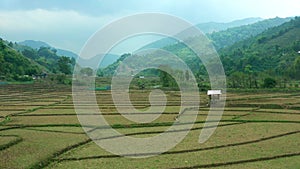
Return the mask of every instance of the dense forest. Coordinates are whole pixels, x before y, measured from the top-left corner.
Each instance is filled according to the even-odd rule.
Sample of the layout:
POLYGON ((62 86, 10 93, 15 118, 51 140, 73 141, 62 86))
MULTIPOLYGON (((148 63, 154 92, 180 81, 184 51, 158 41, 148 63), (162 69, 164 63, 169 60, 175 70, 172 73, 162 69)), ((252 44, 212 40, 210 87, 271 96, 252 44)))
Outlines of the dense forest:
POLYGON ((273 27, 278 26, 290 20, 292 18, 281 18, 275 17, 277 18, 268 19, 251 24, 241 26, 227 29, 222 31, 210 33, 211 34, 207 34, 208 38, 211 39, 216 49, 219 49, 230 46, 237 42, 244 40, 257 35, 268 29, 273 27))
POLYGON ((255 87, 259 87, 259 83, 262 79, 271 78, 278 82, 280 87, 285 87, 290 80, 300 80, 300 74, 300 18, 296 17, 290 21, 279 26, 271 28, 263 33, 223 49, 219 51, 224 67, 229 78, 229 87, 246 87, 250 88, 255 87))
POLYGON ((11 48, 11 42, 9 46, 1 39, 0 40, 0 76, 2 80, 13 80, 11 79, 18 80, 28 80, 28 79, 25 75, 30 75, 37 74, 41 72, 41 68, 31 60, 25 57, 20 53, 11 48))
MULTIPOLYGON (((215 39, 211 41, 215 44, 222 61, 227 77, 228 88, 259 88, 282 87, 293 86, 290 83, 300 79, 300 18, 296 17, 292 19, 290 18, 284 19, 278 18, 270 19, 266 21, 261 21, 254 24, 229 29, 212 34, 208 37, 215 39), (228 39, 228 44, 234 43, 231 45, 222 44, 224 39, 228 39)), ((187 63, 200 83, 206 84, 208 83, 208 79, 205 67, 201 64, 201 60, 186 46, 182 43, 176 43, 176 44, 165 46, 163 49, 171 52, 179 57, 187 63)), ((113 64, 105 68, 98 71, 100 76, 111 76, 120 63, 131 54, 124 54, 113 64)), ((151 71, 152 73, 159 74, 159 72, 151 71)), ((148 72, 143 72, 147 74, 148 72)))

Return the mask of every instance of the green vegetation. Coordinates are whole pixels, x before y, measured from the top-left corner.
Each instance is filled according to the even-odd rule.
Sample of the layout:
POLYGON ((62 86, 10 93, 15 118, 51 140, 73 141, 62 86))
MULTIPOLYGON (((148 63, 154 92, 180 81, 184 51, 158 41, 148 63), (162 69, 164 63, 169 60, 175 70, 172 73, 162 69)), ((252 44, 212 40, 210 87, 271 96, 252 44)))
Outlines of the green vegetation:
POLYGON ((72 73, 72 69, 75 63, 75 59, 63 56, 57 56, 57 50, 49 47, 41 47, 38 49, 33 49, 27 46, 23 46, 16 43, 8 42, 1 39, 0 42, 0 81, 32 81, 34 76, 44 76, 43 74, 47 73, 51 74, 62 73, 67 75, 72 73))
POLYGON ((2 79, 15 80, 23 81, 27 81, 28 79, 27 75, 31 76, 32 75, 41 72, 41 70, 38 66, 38 65, 33 63, 30 59, 25 58, 24 56, 5 44, 3 40, 1 38, 0 43, 0 80, 2 79))
MULTIPOLYGON (((231 21, 233 22, 225 23, 212 22, 197 24, 196 27, 198 28, 204 33, 208 35, 214 35, 219 38, 225 36, 229 34, 226 30, 230 30, 230 28, 234 28, 241 29, 239 28, 243 25, 249 25, 254 24, 259 21, 264 20, 261 18, 244 18, 246 19, 231 21), (222 36, 221 36, 217 33, 220 31, 222 31, 222 36)), ((153 42, 142 47, 142 49, 153 48, 162 48, 168 46, 177 42, 177 40, 170 38, 163 38, 163 39, 153 42)), ((239 34, 239 36, 247 36, 249 35, 239 34)), ((272 25, 272 22, 268 24, 272 25)), ((271 26, 266 25, 266 26, 271 27, 271 26)), ((240 31, 240 33, 244 33, 242 32, 240 31)), ((272 26, 277 26, 275 25, 274 25, 272 26)))
POLYGON ((292 18, 280 18, 276 18, 263 20, 255 23, 241 26, 237 27, 230 28, 226 30, 221 31, 208 34, 209 39, 211 39, 216 49, 220 50, 219 49, 230 46, 237 42, 250 38, 259 34, 270 28, 281 25, 282 24, 289 21, 292 18))
POLYGON ((259 86, 266 87, 264 82, 269 81, 271 77, 276 80, 278 87, 287 87, 287 83, 292 81, 299 80, 299 73, 298 69, 299 65, 299 56, 298 52, 300 49, 300 28, 299 30, 300 22, 300 18, 298 17, 282 25, 270 29, 257 36, 251 38, 224 49, 220 51, 221 58, 229 80, 228 86, 235 88, 235 87, 250 88, 259 86))

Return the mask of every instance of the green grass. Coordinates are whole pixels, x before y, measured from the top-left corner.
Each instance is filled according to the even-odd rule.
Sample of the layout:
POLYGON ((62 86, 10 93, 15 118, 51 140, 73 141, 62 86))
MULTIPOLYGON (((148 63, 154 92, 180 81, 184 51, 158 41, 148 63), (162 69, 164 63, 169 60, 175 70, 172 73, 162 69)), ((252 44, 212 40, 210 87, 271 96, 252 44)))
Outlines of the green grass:
POLYGON ((0 156, 4 158, 0 158, 0 168, 26 168, 39 162, 47 158, 52 154, 67 146, 71 145, 86 139, 86 136, 82 135, 78 135, 62 133, 57 133, 41 132, 28 130, 18 129, 16 130, 2 131, 2 134, 8 135, 11 134, 18 134, 23 140, 22 142, 11 147, 7 149, 0 151, 0 156))
POLYGON ((61 157, 57 157, 57 162, 53 163, 49 168, 61 166, 68 168, 77 164, 81 168, 91 167, 106 164, 105 167, 110 168, 117 168, 121 166, 124 168, 129 168, 133 167, 138 168, 147 168, 150 166, 154 168, 166 168, 163 166, 181 167, 199 165, 206 165, 218 162, 227 162, 239 160, 259 158, 264 157, 284 154, 299 150, 297 146, 298 144, 300 134, 299 133, 262 140, 260 139, 279 135, 283 133, 288 133, 289 130, 298 131, 299 125, 279 125, 268 124, 270 125, 262 124, 257 126, 257 124, 243 124, 217 128, 216 132, 210 140, 202 145, 197 142, 200 130, 191 131, 187 137, 178 145, 167 153, 159 156, 143 159, 138 159, 118 158, 113 156, 93 143, 90 143, 72 151, 68 152, 61 157), (108 159, 104 157, 108 155, 108 159), (287 145, 287 140, 289 141, 287 145))
POLYGON ((23 141, 23 139, 16 135, 0 135, 0 151, 8 148, 14 145, 19 143, 19 142, 23 141))

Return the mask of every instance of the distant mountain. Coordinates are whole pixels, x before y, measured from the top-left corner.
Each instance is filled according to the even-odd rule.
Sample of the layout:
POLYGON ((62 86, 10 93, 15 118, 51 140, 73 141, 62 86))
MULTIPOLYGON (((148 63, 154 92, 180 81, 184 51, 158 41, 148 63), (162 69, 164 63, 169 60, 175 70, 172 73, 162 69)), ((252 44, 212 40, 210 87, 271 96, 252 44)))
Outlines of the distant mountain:
POLYGON ((262 21, 263 19, 258 17, 254 18, 254 17, 252 18, 247 18, 239 20, 231 21, 233 22, 223 23, 213 22, 203 23, 197 24, 196 27, 197 27, 204 33, 211 33, 220 31, 225 30, 229 28, 243 26, 241 25, 246 25, 255 23, 259 21, 262 21))
POLYGON ((79 56, 75 53, 67 50, 61 49, 56 49, 57 51, 57 55, 62 56, 66 56, 71 58, 75 58, 75 59, 79 56))
MULTIPOLYGON (((244 25, 252 24, 257 22, 263 20, 262 18, 244 18, 246 19, 237 20, 230 22, 226 23, 210 22, 197 24, 196 27, 198 27, 203 33, 208 34, 214 32, 216 32, 228 29, 229 28, 236 27, 244 25)), ((162 48, 169 45, 175 44, 178 41, 172 38, 164 38, 159 40, 148 44, 141 48, 141 49, 154 48, 162 48)))
MULTIPOLYGON (((118 59, 113 62, 114 63, 107 65, 109 66, 101 67, 100 65, 100 67, 97 74, 99 74, 97 75, 101 74, 101 76, 112 76, 119 65, 120 63, 121 62, 129 56, 131 56, 131 54, 123 54, 123 55, 117 58, 118 59)), ((104 59, 107 58, 106 56, 104 59)))
POLYGON ((270 28, 281 25, 282 24, 291 20, 293 18, 281 18, 275 17, 277 18, 267 19, 263 20, 255 23, 236 27, 231 28, 221 31, 208 34, 207 35, 209 39, 211 39, 216 49, 220 49, 234 44, 235 43, 257 35, 270 28))
POLYGON ((34 49, 39 49, 41 47, 49 47, 57 50, 57 55, 61 56, 65 56, 73 58, 77 59, 76 58, 79 56, 73 52, 67 50, 55 48, 45 42, 41 41, 30 40, 27 40, 17 43, 24 46, 28 46, 34 49))
POLYGON ((31 48, 35 49, 39 49, 41 47, 51 47, 50 45, 46 43, 41 41, 30 40, 26 40, 24 41, 18 43, 18 44, 31 47, 31 48))
POLYGON ((171 38, 167 37, 168 38, 163 38, 161 39, 148 44, 139 49, 139 50, 148 49, 154 48, 154 49, 158 48, 162 48, 166 46, 174 44, 178 42, 176 39, 171 38))
MULTIPOLYGON (((48 44, 46 42, 31 40, 27 40, 17 43, 22 46, 17 48, 19 48, 18 50, 22 51, 27 48, 25 47, 27 46, 37 50, 41 47, 49 47, 52 49, 56 49, 57 52, 55 53, 59 56, 66 56, 68 57, 77 59, 78 57, 78 55, 73 52, 67 50, 59 49, 52 47, 48 44)), ((111 54, 106 54, 99 67, 102 68, 103 68, 113 63, 120 57, 119 55, 111 54)))
POLYGON ((93 68, 100 67, 98 68, 102 69, 108 66, 109 65, 110 65, 119 59, 120 57, 119 55, 111 54, 106 54, 103 56, 103 54, 100 54, 92 58, 87 59, 81 58, 80 57, 79 62, 78 64, 82 67, 88 67, 93 68), (101 62, 99 66, 99 61, 100 57, 103 57, 102 61, 101 62))
POLYGON ((108 66, 118 60, 120 57, 119 55, 111 54, 106 54, 103 59, 99 67, 100 68, 104 68, 108 66))

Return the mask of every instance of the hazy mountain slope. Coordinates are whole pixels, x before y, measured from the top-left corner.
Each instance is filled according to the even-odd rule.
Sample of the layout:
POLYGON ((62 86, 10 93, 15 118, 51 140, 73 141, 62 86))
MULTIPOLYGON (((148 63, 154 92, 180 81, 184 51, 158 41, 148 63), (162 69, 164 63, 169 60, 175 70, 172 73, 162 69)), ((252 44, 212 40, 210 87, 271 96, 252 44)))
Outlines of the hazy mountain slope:
MULTIPOLYGON (((254 23, 263 20, 262 18, 244 18, 246 19, 237 20, 230 22, 226 23, 210 22, 198 24, 195 26, 198 27, 203 33, 207 34, 208 33, 216 32, 228 29, 228 28, 237 27, 243 25, 253 24, 254 23)), ((166 46, 171 45, 177 42, 177 40, 170 38, 163 38, 163 39, 156 41, 146 45, 140 49, 155 48, 162 48, 166 46)))
POLYGON ((73 58, 77 59, 76 58, 79 56, 75 53, 67 50, 55 48, 51 46, 45 42, 41 41, 30 40, 26 40, 24 41, 17 43, 24 46, 28 46, 34 49, 39 49, 41 47, 49 47, 57 50, 57 55, 61 56, 65 56, 73 58))
MULTIPOLYGON (((241 72, 248 73, 246 72, 264 73, 276 76, 285 76, 291 78, 296 78, 298 69, 299 69, 299 73, 298 78, 300 78, 300 54, 297 53, 300 51, 300 18, 296 18, 292 20, 276 27, 270 28, 259 34, 242 41, 237 42, 231 46, 225 48, 219 51, 226 73, 229 75, 235 72, 241 72)), ((206 74, 206 71, 198 57, 196 57, 194 53, 182 43, 177 43, 175 44, 164 47, 163 49, 171 52, 184 60, 189 66, 194 73, 206 74)), ((106 69, 104 72, 112 71, 113 67, 116 67, 121 60, 119 60, 112 65, 114 66, 109 66, 110 70, 106 69)))
POLYGON ((35 49, 39 49, 41 47, 51 47, 50 45, 46 43, 41 41, 30 40, 26 40, 24 41, 18 43, 18 44, 31 47, 31 48, 35 49))
POLYGON ((270 28, 277 26, 289 21, 292 18, 271 18, 273 19, 268 19, 254 23, 254 24, 245 25, 237 27, 227 29, 227 30, 211 33, 213 34, 208 34, 208 38, 212 40, 216 49, 224 48, 242 40, 244 40, 253 36, 255 36, 270 28))
MULTIPOLYGON (((217 28, 221 25, 226 24, 227 23, 219 24, 213 23, 209 24, 211 28, 210 29, 213 29, 213 25, 217 26, 216 27, 215 29, 220 31, 216 31, 212 33, 208 33, 206 32, 209 39, 211 39, 216 49, 220 49, 231 45, 242 40, 244 40, 252 36, 253 36, 257 35, 266 30, 269 28, 277 26, 289 21, 292 18, 271 18, 273 19, 268 19, 259 21, 251 24, 247 24, 247 19, 241 21, 240 24, 244 23, 245 25, 235 27, 231 27, 227 26, 228 29, 224 30, 220 29, 222 28, 217 28)), ((144 46, 142 49, 153 48, 161 48, 176 44, 178 42, 174 39, 170 38, 164 38, 162 39, 154 42, 144 46)), ((238 25, 238 24, 234 22, 234 23, 230 25, 238 25)), ((254 18, 253 21, 260 20, 254 18)), ((208 29, 204 27, 205 23, 203 26, 204 29, 208 29)), ((226 26, 220 26, 224 28, 226 26)))
POLYGON ((228 29, 228 28, 237 27, 244 25, 252 24, 263 20, 262 18, 244 18, 246 19, 236 20, 231 22, 225 23, 212 22, 197 24, 196 27, 197 27, 204 33, 211 33, 220 31, 228 29))

